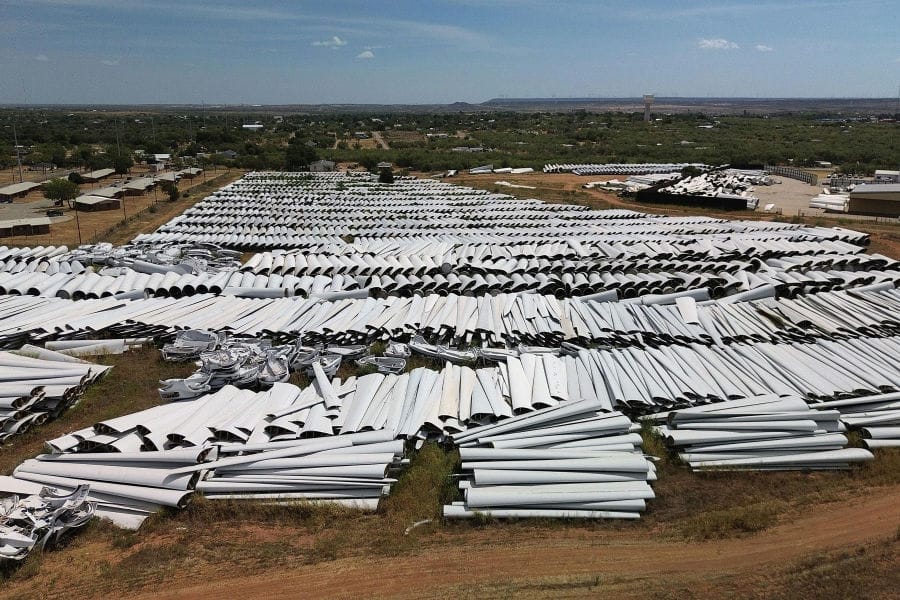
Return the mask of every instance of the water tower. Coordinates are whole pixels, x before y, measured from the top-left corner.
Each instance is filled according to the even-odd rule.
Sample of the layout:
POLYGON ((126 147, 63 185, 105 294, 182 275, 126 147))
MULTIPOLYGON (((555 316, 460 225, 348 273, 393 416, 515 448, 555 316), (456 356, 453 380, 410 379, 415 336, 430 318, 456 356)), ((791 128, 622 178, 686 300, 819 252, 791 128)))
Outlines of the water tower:
POLYGON ((645 123, 650 121, 650 112, 651 106, 654 100, 654 95, 650 94, 643 95, 644 111, 644 119, 645 123))

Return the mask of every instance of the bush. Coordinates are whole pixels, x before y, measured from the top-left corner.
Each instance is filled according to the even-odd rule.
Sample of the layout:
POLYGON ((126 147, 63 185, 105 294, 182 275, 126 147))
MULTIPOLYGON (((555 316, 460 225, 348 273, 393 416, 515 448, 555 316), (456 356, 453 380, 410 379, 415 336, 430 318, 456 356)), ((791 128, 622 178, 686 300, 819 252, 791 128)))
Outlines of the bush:
POLYGON ((179 191, 176 184, 171 181, 163 181, 160 185, 161 189, 168 197, 169 201, 173 202, 177 200, 179 196, 179 191))

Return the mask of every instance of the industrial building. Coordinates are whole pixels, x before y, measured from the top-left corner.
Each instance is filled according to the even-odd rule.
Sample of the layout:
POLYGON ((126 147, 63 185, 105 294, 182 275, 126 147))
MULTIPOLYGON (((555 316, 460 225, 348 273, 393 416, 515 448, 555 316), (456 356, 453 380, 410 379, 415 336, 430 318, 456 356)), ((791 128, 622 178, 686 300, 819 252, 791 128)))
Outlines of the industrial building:
POLYGON ((51 221, 49 217, 34 217, 30 218, 5 220, 0 221, 0 237, 25 236, 43 234, 49 233, 51 221))
POLYGON ((155 179, 151 177, 144 177, 142 178, 137 178, 129 182, 125 183, 123 187, 125 195, 140 195, 153 187, 156 183, 155 179))
POLYGON ((31 191, 42 186, 42 184, 33 182, 20 182, 0 188, 0 202, 5 203, 12 202, 14 198, 21 198, 26 196, 31 191))
POLYGON ((196 167, 189 167, 178 171, 178 175, 182 178, 187 179, 192 179, 198 176, 203 173, 203 169, 196 167))
POLYGON ((335 171, 335 162, 322 159, 315 161, 309 164, 309 172, 331 172, 335 171))
POLYGON ((876 170, 874 174, 874 179, 876 183, 900 183, 900 170, 876 170))
POLYGON ((105 169, 101 169, 89 172, 82 175, 83 179, 88 182, 96 182, 101 180, 114 174, 115 170, 111 168, 107 168, 105 169))
POLYGON ((80 211, 91 212, 95 211, 114 210, 121 207, 121 200, 117 198, 93 195, 82 195, 75 199, 75 208, 80 211))
POLYGON ((900 183, 888 183, 886 184, 864 184, 856 186, 849 194, 849 212, 853 213, 889 217, 900 217, 900 183))
POLYGON ((90 190, 89 195, 102 197, 115 198, 121 197, 125 195, 126 191, 125 187, 111 186, 90 190))

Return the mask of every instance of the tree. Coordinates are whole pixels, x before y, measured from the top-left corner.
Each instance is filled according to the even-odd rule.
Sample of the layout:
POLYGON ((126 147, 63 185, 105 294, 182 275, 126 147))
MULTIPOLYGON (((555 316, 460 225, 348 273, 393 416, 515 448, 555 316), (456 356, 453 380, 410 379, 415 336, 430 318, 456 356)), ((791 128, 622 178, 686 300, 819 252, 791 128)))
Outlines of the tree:
POLYGON ((161 183, 161 188, 165 194, 167 194, 169 201, 173 202, 177 200, 179 196, 179 191, 177 186, 175 182, 169 181, 168 180, 161 183))
POLYGON ((44 162, 53 164, 59 167, 65 166, 68 162, 66 150, 61 144, 50 143, 43 144, 31 155, 33 162, 44 162))
POLYGON ((126 154, 122 154, 114 157, 113 162, 113 167, 117 174, 124 174, 128 173, 130 169, 134 164, 134 162, 130 156, 126 154))
POLYGON ((76 157, 81 161, 83 167, 88 167, 90 161, 94 155, 94 149, 89 145, 84 145, 77 148, 76 157))
POLYGON ((81 194, 78 185, 66 179, 60 178, 56 178, 44 184, 44 196, 49 199, 53 200, 59 205, 66 201, 72 201, 81 194))
POLYGON ((394 177, 393 172, 391 168, 382 168, 379 170, 378 181, 380 183, 394 183, 394 177))
POLYGON ((309 164, 315 161, 318 157, 315 149, 303 143, 290 143, 285 154, 285 170, 299 170, 308 167, 309 164))
POLYGON ((98 170, 111 167, 112 163, 109 158, 105 155, 92 155, 87 161, 88 167, 92 170, 98 170))
POLYGON ((72 171, 68 176, 68 180, 73 183, 79 185, 85 182, 83 177, 76 171, 72 171))
POLYGON ((195 142, 191 142, 187 147, 183 149, 180 153, 181 156, 195 156, 199 153, 204 151, 204 148, 195 142))

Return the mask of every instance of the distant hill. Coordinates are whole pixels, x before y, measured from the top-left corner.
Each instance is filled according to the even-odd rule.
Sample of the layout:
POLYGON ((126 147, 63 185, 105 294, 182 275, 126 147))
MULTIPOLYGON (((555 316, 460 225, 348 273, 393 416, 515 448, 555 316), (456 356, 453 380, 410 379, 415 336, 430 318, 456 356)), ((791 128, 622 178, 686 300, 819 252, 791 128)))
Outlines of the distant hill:
MULTIPOLYGON (((766 114, 792 112, 804 112, 880 114, 897 112, 897 98, 739 98, 655 97, 652 110, 656 113, 691 112, 701 112, 713 114, 730 114, 741 113, 766 114)), ((604 111, 643 111, 643 100, 639 97, 626 98, 495 98, 482 103, 481 107, 496 110, 537 111, 569 111, 573 110, 604 111)))

